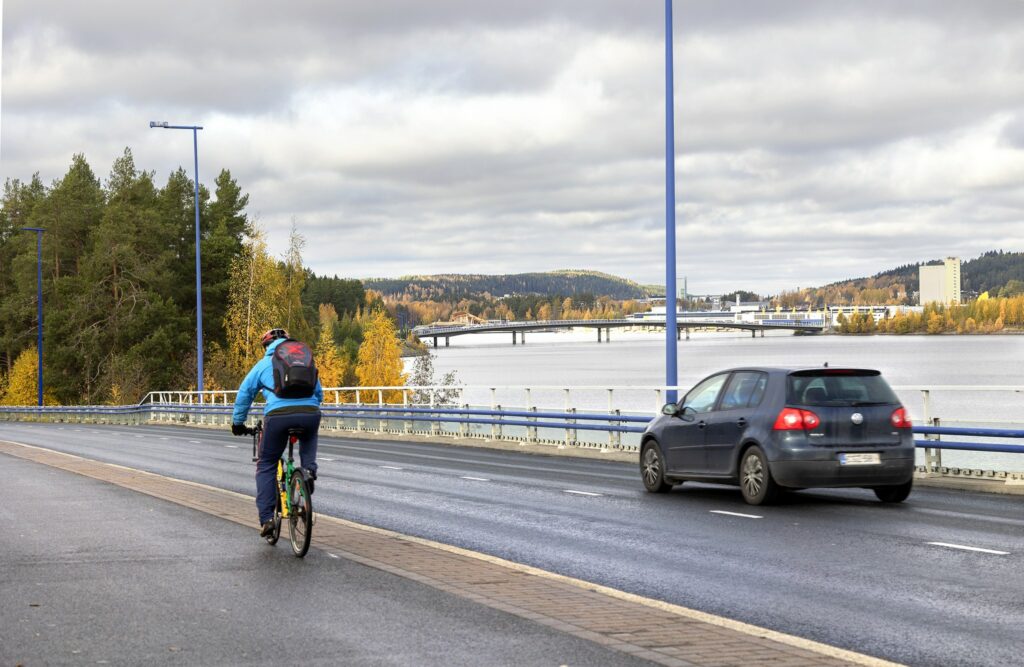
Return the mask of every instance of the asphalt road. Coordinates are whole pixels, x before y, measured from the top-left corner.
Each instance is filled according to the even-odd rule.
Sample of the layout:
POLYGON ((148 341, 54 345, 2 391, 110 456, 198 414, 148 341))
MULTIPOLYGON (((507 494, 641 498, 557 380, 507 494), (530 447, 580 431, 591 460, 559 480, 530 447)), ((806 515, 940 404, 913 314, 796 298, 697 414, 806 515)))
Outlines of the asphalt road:
MULTIPOLYGON (((1024 499, 921 487, 902 506, 881 505, 865 490, 806 491, 792 494, 780 505, 758 509, 744 505, 736 489, 690 483, 663 497, 644 493, 634 465, 452 446, 321 438, 317 510, 357 521, 472 549, 571 576, 912 665, 1020 665, 1024 641, 1024 499)), ((254 494, 249 441, 221 431, 168 427, 121 427, 3 423, 0 437, 247 493, 254 494)))
POLYGON ((387 573, 315 550, 299 561, 284 542, 276 549, 261 543, 252 529, 162 500, 43 465, 0 454, 7 517, 4 546, 0 553, 0 665, 110 664, 115 665, 467 665, 615 665, 640 667, 648 662, 387 573))

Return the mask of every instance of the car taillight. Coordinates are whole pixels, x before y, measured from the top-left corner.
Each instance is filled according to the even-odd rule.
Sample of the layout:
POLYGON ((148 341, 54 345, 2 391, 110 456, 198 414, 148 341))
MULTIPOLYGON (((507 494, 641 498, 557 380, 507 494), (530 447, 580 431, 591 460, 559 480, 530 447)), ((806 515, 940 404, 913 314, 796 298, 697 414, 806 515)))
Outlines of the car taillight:
POLYGON ((897 428, 906 428, 908 429, 912 427, 912 423, 904 407, 900 407, 891 414, 891 421, 892 425, 897 428))
POLYGON ((774 425, 774 430, 796 430, 813 429, 819 426, 821 422, 818 416, 814 413, 810 411, 787 407, 780 412, 774 425))

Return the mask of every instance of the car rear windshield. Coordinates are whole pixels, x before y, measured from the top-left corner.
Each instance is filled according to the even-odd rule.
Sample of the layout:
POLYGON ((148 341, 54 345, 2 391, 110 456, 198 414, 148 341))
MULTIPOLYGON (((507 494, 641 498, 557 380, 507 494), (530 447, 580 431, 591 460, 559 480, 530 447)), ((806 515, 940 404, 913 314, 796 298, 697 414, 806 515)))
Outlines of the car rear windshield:
POLYGON ((878 371, 855 369, 818 369, 791 373, 787 378, 787 403, 796 405, 817 406, 853 406, 879 404, 899 404, 899 400, 878 371))

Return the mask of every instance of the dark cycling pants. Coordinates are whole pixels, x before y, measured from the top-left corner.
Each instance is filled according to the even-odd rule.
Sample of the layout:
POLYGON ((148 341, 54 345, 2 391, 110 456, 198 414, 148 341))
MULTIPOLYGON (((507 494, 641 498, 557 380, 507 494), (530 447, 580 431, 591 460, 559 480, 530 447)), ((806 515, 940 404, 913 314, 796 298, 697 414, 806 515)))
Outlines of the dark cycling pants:
POLYGON ((321 413, 309 413, 271 414, 264 416, 264 429, 259 449, 256 471, 257 494, 256 499, 260 522, 264 523, 273 517, 277 494, 276 484, 277 464, 287 446, 287 433, 290 428, 297 427, 304 428, 306 435, 299 440, 299 450, 301 465, 308 470, 315 473, 317 469, 316 457, 318 440, 318 431, 321 418, 321 413))

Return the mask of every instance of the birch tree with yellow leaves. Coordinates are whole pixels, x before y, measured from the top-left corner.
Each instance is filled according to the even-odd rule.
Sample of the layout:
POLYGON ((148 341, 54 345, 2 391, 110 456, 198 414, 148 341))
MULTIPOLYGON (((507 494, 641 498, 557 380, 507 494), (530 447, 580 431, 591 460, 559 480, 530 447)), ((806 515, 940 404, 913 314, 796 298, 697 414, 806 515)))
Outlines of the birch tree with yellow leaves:
POLYGON ((315 359, 321 384, 324 388, 344 386, 349 370, 349 360, 347 355, 340 354, 334 341, 334 330, 339 318, 332 304, 319 304, 320 334, 315 350, 315 359))
MULTIPOLYGON (((27 406, 36 405, 38 401, 38 364, 37 349, 33 346, 24 350, 17 358, 7 379, 7 387, 0 401, 0 405, 13 406, 27 406)), ((44 405, 56 405, 57 401, 50 391, 44 390, 44 405)))
MULTIPOLYGON (((372 310, 365 323, 364 338, 359 348, 356 375, 360 386, 403 386, 406 380, 401 359, 401 347, 396 335, 394 325, 383 308, 372 310)), ((402 402, 402 391, 384 392, 384 401, 390 403, 402 402)))

